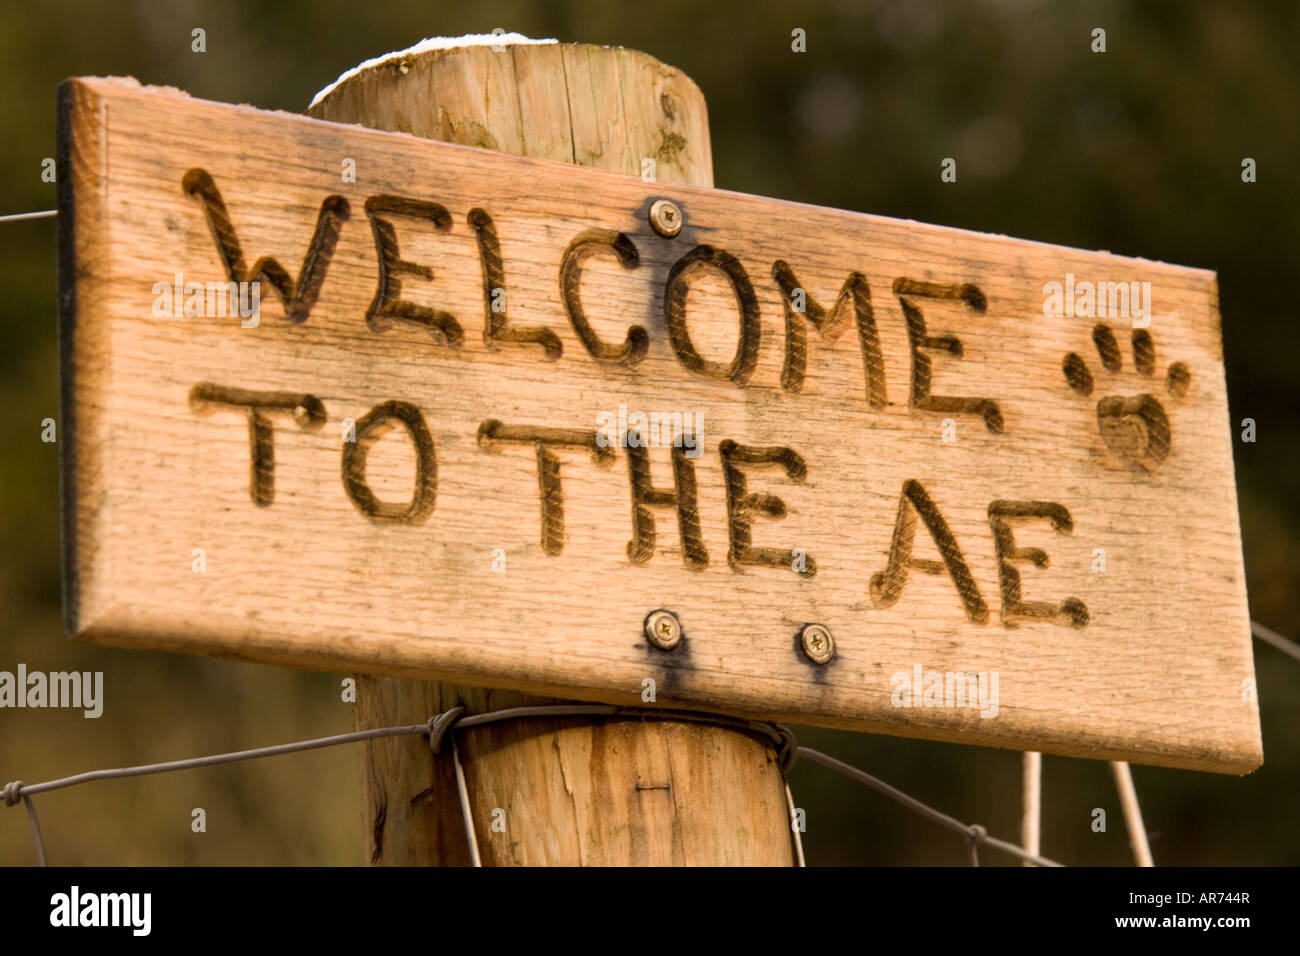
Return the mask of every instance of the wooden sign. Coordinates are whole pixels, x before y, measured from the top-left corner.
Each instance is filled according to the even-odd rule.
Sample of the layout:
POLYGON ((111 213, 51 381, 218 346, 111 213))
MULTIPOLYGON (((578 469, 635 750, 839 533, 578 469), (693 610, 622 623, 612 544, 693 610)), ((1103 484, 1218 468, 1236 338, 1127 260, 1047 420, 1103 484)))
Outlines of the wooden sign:
POLYGON ((212 102, 117 79, 73 79, 61 91, 61 278, 68 629, 82 640, 328 669, 456 680, 622 704, 689 707, 858 730, 1241 773, 1262 762, 1214 275, 1200 270, 642 179, 212 102))

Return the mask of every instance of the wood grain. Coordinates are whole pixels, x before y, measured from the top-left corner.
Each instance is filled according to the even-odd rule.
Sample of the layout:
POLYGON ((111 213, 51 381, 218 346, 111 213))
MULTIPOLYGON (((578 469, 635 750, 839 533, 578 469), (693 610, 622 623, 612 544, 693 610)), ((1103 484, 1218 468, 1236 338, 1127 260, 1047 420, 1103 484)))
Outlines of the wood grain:
MULTIPOLYGON (((62 236, 69 631, 87 640, 399 676, 440 678, 585 699, 640 704, 643 679, 656 680, 658 702, 862 730, 1238 773, 1262 761, 1246 604, 1214 275, 1198 270, 620 175, 204 101, 119 80, 77 79, 63 88, 62 236), (705 566, 694 566, 681 547, 682 516, 656 503, 654 553, 638 561, 629 460, 555 445, 550 469, 528 443, 483 440, 484 425, 591 431, 622 403, 631 411, 702 413, 703 455, 691 461, 705 566), (343 425, 389 402, 409 403, 424 417, 436 456, 436 502, 418 523, 366 511, 343 480, 343 425), (347 203, 327 264, 319 242, 302 290, 265 278, 259 326, 241 329, 238 317, 154 318, 155 282, 227 280, 218 224, 196 168, 218 188, 248 270, 270 255, 296 280, 312 242, 347 203), (272 410, 274 500, 254 504, 248 412, 190 401, 198 384, 315 398, 326 418, 272 410), (1151 282, 1152 322, 1043 315, 1046 282, 1151 282), (927 671, 999 675, 997 716, 966 706, 895 706, 893 676, 927 671), (563 345, 557 360, 536 343, 484 341, 489 312, 473 210, 490 215, 500 245, 508 328, 549 328, 563 345), (646 343, 641 357, 599 360, 578 336, 561 275, 567 255, 580 260, 579 303, 600 343, 646 343), (679 615, 686 636, 672 653, 653 648, 641 634, 646 614, 664 606, 679 615), (833 632, 836 656, 820 667, 799 651, 799 629, 812 621, 833 632), (645 213, 662 196, 682 207, 686 225, 674 240, 654 233, 645 213), (379 280, 387 214, 405 271, 397 294, 379 280), (815 574, 776 561, 798 547, 815 561, 815 574), (789 276, 809 300, 804 313, 787 313, 789 276), (464 335, 458 346, 427 315, 452 316, 464 335), (424 204, 425 215, 388 215, 394 198, 424 204), (357 182, 339 181, 342 159, 355 159, 357 182), (191 571, 193 548, 205 549, 206 572, 191 571)), ((417 470, 412 440, 389 420, 371 439, 364 478, 379 503, 410 502, 417 470)), ((648 448, 653 486, 675 490, 671 450, 648 448)))

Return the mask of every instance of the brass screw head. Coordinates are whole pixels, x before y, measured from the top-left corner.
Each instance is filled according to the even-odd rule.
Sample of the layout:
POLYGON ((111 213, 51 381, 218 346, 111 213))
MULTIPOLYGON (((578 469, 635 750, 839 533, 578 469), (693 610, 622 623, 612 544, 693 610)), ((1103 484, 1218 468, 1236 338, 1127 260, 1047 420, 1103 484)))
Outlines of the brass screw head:
POLYGON ((667 238, 673 238, 680 233, 683 222, 683 215, 681 209, 674 203, 668 200, 660 199, 652 203, 649 212, 649 221, 657 233, 667 238))
POLYGON ((800 633, 801 646, 805 654, 816 664, 825 665, 831 660, 835 652, 834 639, 828 628, 820 624, 812 623, 804 626, 800 633))
POLYGON ((655 646, 663 650, 670 650, 677 646, 681 639, 682 631, 679 620, 672 612, 660 609, 653 612, 646 618, 644 628, 647 639, 655 646))

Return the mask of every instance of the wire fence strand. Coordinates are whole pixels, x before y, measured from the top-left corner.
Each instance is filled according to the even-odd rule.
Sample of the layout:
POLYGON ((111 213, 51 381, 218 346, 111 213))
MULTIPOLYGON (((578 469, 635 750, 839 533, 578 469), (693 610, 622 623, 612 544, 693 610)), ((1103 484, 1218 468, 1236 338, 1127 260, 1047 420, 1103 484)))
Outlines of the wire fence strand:
MULTIPOLYGON (((667 719, 712 724, 760 735, 776 750, 783 775, 787 774, 800 756, 871 788, 917 814, 964 837, 971 866, 979 866, 978 847, 982 845, 1012 855, 1029 864, 1047 867, 1063 866, 1037 853, 1037 827, 1026 824, 1021 833, 1029 849, 990 836, 980 824, 966 824, 872 775, 817 750, 799 745, 789 727, 764 721, 679 710, 633 708, 594 704, 521 706, 467 716, 461 705, 436 715, 423 724, 391 726, 221 754, 129 767, 97 770, 30 785, 18 780, 6 784, 0 793, 8 807, 24 803, 31 827, 39 866, 47 866, 47 857, 32 795, 99 781, 180 771, 403 735, 428 735, 431 754, 439 756, 444 736, 450 731, 507 720, 541 717, 559 718, 604 716, 631 719, 667 719)), ((1153 865, 1127 763, 1111 762, 1139 866, 1153 865)), ((474 864, 481 865, 471 816, 467 785, 453 737, 452 754, 463 817, 474 864)), ((1251 621, 1254 636, 1300 660, 1300 646, 1259 623, 1251 621)), ((1025 782, 1037 793, 1041 755, 1033 755, 1039 760, 1025 764, 1025 782)), ((787 801, 793 830, 796 808, 786 782, 787 801)), ((801 841, 795 832, 797 865, 805 865, 801 841)), ((55 213, 22 214, 28 219, 55 213)))
POLYGON ((968 825, 932 807, 875 777, 819 751, 801 746, 797 749, 798 755, 835 771, 874 789, 911 810, 915 813, 966 837, 973 844, 982 844, 1045 867, 1055 867, 1063 865, 1029 852, 1018 846, 988 835, 984 828, 978 825, 968 825))
POLYGON ((12 222, 48 218, 52 218, 57 216, 57 210, 52 209, 32 212, 0 215, 0 222, 12 222))
MULTIPOLYGON (((1030 751, 1022 754, 1022 811, 1021 844, 1028 853, 1038 854, 1041 846, 1041 803, 1042 753, 1030 751)), ((1024 861, 1025 866, 1031 865, 1028 861, 1024 861)))
MULTIPOLYGON (((451 731, 506 720, 534 717, 554 718, 604 716, 634 719, 673 719, 720 725, 762 735, 776 751, 784 775, 801 756, 864 784, 898 802, 914 812, 965 837, 972 865, 979 865, 976 846, 982 844, 1044 867, 1062 865, 991 836, 979 824, 967 825, 867 773, 812 748, 799 746, 792 732, 785 726, 747 719, 695 712, 578 704, 528 706, 468 715, 461 706, 436 715, 423 724, 392 726, 234 752, 153 764, 93 771, 30 785, 14 780, 3 787, 4 802, 11 807, 21 800, 27 808, 39 865, 47 865, 41 831, 30 796, 97 781, 165 773, 336 746, 379 738, 409 735, 428 735, 431 752, 439 755, 444 736, 451 731)), ((458 792, 474 865, 480 865, 463 772, 453 738, 452 742, 458 792)), ((802 847, 799 841, 797 855, 802 866, 802 847)), ((794 798, 788 797, 792 812, 794 798)))
POLYGON ((388 727, 222 754, 131 767, 107 769, 87 772, 38 784, 27 785, 20 782, 7 784, 3 792, 7 805, 13 805, 19 796, 27 796, 97 781, 172 772, 329 747, 383 737, 417 734, 427 732, 427 725, 388 727))
POLYGON ((1147 835, 1130 769, 1127 762, 1112 761, 1111 766, 1136 863, 1140 867, 1154 867, 1147 835))
POLYGON ((1252 620, 1251 625, 1253 635, 1258 639, 1267 643, 1286 654, 1300 661, 1300 644, 1296 643, 1258 622, 1252 620))

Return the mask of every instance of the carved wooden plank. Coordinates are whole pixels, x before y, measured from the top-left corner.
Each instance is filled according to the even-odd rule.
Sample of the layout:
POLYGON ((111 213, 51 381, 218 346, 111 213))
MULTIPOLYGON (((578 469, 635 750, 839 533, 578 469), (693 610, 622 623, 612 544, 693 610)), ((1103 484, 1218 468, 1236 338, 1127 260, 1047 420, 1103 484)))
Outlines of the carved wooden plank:
POLYGON ((63 87, 61 213, 68 630, 79 639, 330 669, 437 678, 635 705, 652 679, 659 703, 878 732, 1231 772, 1252 770, 1262 759, 1252 666, 1214 275, 1206 271, 636 178, 189 98, 121 80, 77 79, 63 87), (230 279, 261 283, 258 316, 243 318, 214 294, 230 279), (644 620, 657 608, 676 613, 685 637, 669 652, 645 639, 644 620), (648 211, 659 198, 674 202, 685 223, 674 239, 653 230, 648 211), (203 283, 201 315, 185 315, 186 283, 203 283))

